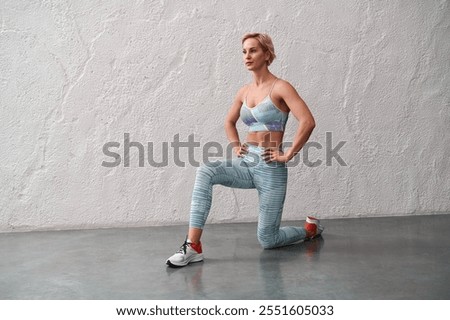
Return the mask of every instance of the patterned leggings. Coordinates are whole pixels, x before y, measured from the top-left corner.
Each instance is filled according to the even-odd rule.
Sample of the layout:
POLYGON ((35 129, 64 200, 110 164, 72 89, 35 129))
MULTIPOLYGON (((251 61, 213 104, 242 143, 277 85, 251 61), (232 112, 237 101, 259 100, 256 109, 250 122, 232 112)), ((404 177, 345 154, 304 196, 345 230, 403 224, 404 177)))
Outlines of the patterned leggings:
POLYGON ((218 161, 202 165, 198 168, 192 196, 190 216, 190 227, 203 229, 211 207, 213 185, 218 184, 233 188, 252 189, 257 189, 259 197, 259 215, 257 233, 258 240, 263 248, 268 249, 288 245, 306 238, 306 232, 304 228, 291 226, 280 228, 281 220, 287 185, 287 168, 285 164, 276 162, 266 163, 261 157, 264 148, 248 144, 248 152, 244 157, 231 160, 218 161))

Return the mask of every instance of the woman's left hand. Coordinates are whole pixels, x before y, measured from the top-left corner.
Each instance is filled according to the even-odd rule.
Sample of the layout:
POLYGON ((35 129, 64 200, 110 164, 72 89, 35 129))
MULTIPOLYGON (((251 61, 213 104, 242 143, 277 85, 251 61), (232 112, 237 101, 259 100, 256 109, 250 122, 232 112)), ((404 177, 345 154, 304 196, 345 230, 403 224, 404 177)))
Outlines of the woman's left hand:
POLYGON ((263 159, 267 162, 278 162, 285 163, 289 161, 290 159, 287 154, 283 153, 284 152, 276 148, 266 148, 262 155, 263 159))

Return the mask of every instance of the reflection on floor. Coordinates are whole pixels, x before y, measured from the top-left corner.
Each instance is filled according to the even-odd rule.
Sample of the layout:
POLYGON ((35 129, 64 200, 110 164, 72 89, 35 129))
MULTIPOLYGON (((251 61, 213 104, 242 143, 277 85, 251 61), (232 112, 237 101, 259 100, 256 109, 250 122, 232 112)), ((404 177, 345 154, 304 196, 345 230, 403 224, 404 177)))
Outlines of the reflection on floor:
MULTIPOLYGON (((378 218, 323 220, 326 229, 322 238, 296 245, 272 250, 263 250, 256 240, 256 223, 207 225, 203 237, 205 261, 179 269, 166 268, 165 259, 178 249, 184 240, 186 230, 184 226, 119 229, 17 233, 0 234, 0 299, 450 299, 450 214, 444 215, 378 218)), ((298 221, 283 224, 303 225, 298 221)))

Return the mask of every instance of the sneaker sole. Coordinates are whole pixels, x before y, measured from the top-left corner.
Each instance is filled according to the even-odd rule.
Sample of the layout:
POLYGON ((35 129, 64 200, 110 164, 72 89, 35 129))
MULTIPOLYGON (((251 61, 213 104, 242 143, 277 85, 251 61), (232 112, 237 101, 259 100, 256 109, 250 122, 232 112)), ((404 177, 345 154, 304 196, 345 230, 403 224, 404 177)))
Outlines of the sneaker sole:
POLYGON ((305 238, 304 242, 305 240, 305 242, 308 241, 309 241, 322 237, 322 236, 321 234, 317 234, 314 236, 309 238, 305 238))
POLYGON ((203 256, 199 256, 201 257, 198 257, 186 262, 185 264, 175 264, 170 261, 171 260, 167 260, 166 263, 169 267, 176 268, 180 268, 188 265, 192 263, 202 262, 203 260, 203 256))

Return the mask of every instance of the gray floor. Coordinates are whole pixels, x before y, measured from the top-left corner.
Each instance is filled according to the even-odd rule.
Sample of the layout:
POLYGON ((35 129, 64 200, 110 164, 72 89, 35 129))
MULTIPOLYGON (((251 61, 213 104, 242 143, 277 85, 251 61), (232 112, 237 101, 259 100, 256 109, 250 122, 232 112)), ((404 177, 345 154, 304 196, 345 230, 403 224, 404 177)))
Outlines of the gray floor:
POLYGON ((261 250, 256 238, 256 223, 242 224, 207 225, 203 238, 205 261, 180 269, 166 268, 164 260, 177 249, 185 238, 185 227, 179 226, 144 228, 0 234, 0 299, 450 299, 450 215, 446 215, 382 218, 323 220, 326 229, 322 239, 274 250, 261 250))

